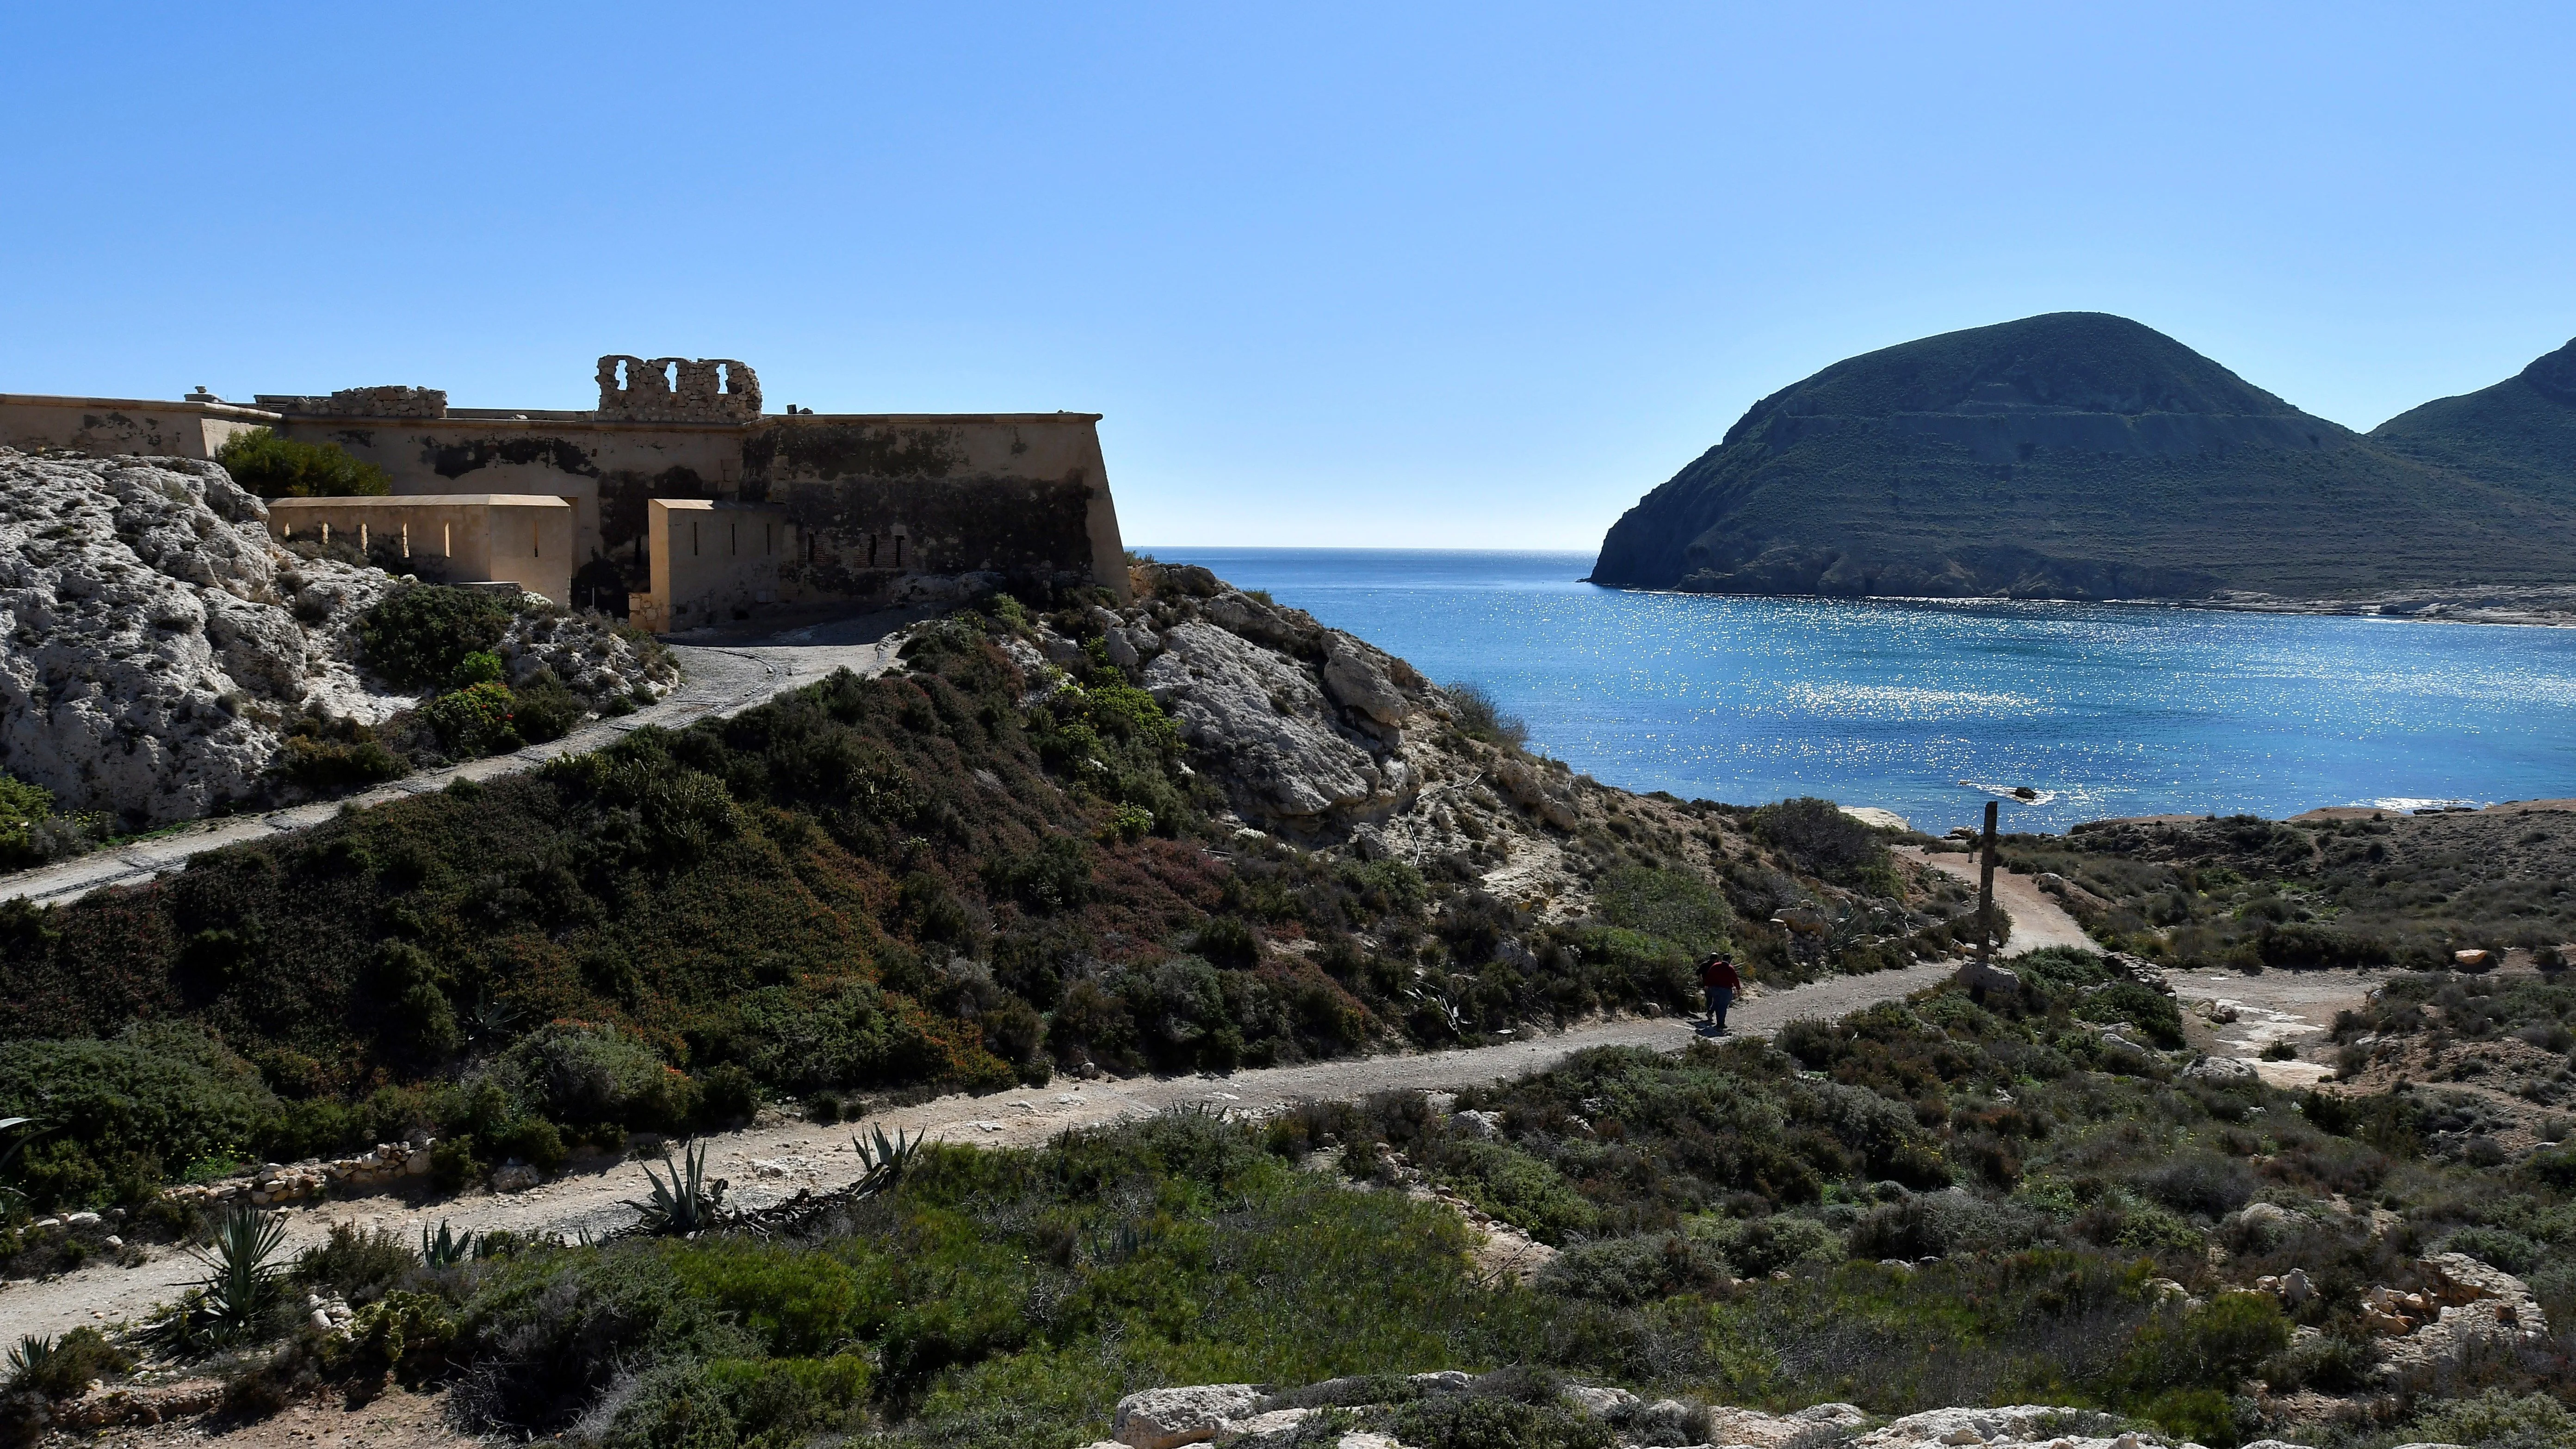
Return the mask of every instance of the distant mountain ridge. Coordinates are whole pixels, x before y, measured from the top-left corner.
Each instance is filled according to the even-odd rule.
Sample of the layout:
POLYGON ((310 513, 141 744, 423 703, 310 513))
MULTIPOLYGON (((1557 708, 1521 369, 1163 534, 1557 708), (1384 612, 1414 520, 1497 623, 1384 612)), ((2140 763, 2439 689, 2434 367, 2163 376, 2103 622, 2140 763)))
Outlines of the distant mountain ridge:
POLYGON ((2576 342, 2491 389, 2424 405, 2366 436, 2303 412, 2152 328, 2105 313, 2055 313, 1918 340, 1843 360, 1756 403, 1714 447, 1644 498, 1608 531, 1591 578, 1599 584, 1712 592, 1951 597, 2194 598, 2237 592, 2320 599, 2439 584, 2559 584, 2576 570, 2576 342))

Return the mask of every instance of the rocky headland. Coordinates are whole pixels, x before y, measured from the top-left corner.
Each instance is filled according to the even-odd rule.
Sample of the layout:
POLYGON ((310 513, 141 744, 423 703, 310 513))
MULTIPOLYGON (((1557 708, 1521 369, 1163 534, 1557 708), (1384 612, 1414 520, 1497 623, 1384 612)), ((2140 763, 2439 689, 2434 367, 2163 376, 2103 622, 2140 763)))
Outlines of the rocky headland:
POLYGON ((2569 610, 2567 560, 2576 532, 2576 343, 2483 392, 2420 407, 2365 435, 2303 412, 2169 338, 2121 317, 2065 312, 1927 338, 1844 360, 1757 403, 1707 452, 1648 495, 1607 533, 1591 579, 1614 586, 1720 593, 2187 601, 2520 622, 2558 620, 2569 610))

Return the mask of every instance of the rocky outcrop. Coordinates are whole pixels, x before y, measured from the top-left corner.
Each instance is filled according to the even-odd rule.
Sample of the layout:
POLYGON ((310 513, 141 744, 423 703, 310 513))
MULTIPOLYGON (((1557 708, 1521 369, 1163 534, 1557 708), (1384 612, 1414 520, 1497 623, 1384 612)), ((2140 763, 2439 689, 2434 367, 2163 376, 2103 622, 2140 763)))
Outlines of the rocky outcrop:
POLYGON ((259 799, 286 721, 308 712, 372 725, 411 705, 413 698, 368 684, 355 666, 354 619, 394 581, 378 570, 285 555, 267 539, 265 507, 212 462, 182 459, 38 457, 0 449, 0 769, 52 791, 66 809, 103 811, 125 825, 148 825, 198 817, 229 804, 259 799))
MULTIPOLYGON (((1622 1446, 1684 1445, 1694 1449, 1782 1449, 1789 1444, 1836 1436, 1857 1449, 2197 1449, 2195 1445, 2121 1427, 2110 1416, 2078 1408, 2038 1405, 1942 1408, 1904 1416, 1861 1433, 1872 1416, 1849 1402, 1822 1403, 1784 1414, 1663 1399, 1650 1401, 1622 1387, 1574 1383, 1560 1389, 1557 1403, 1572 1418, 1592 1421, 1622 1446)), ((1253 1449, 1338 1443, 1339 1449, 1403 1449, 1389 1412, 1402 1403, 1489 1392, 1489 1382, 1455 1370, 1391 1379, 1336 1379, 1280 1393, 1244 1383, 1147 1390, 1119 1401, 1112 1438, 1088 1449, 1172 1449, 1197 1442, 1253 1449), (1306 1421, 1327 1406, 1342 1411, 1353 1426, 1336 1435, 1316 1436, 1306 1421)), ((2279 1440, 2248 1449, 2300 1449, 2279 1440)))
POLYGON ((1149 602, 1123 616, 1101 610, 1104 647, 1112 662, 1133 671, 1177 723, 1185 743, 1211 758, 1248 818, 1309 836, 1385 815, 1416 796, 1426 776, 1427 729, 1448 716, 1448 700, 1407 665, 1346 633, 1321 627, 1308 615, 1220 587, 1201 595, 1200 570, 1156 569, 1148 577, 1149 602))
MULTIPOLYGON (((266 507, 213 462, 177 458, 41 456, 0 449, 0 771, 51 790, 64 812, 99 812, 115 827, 148 827, 301 796, 272 769, 290 731, 304 719, 375 727, 416 706, 419 692, 390 688, 362 669, 359 616, 403 582, 377 568, 286 551, 269 539, 266 507)), ((665 693, 678 679, 668 651, 636 642, 603 619, 532 608, 515 618, 497 650, 514 685, 547 669, 595 708, 665 693)))
POLYGON ((2362 1296, 2363 1324, 2380 1337, 2384 1356, 2378 1372, 2385 1377, 2436 1370, 2453 1363, 2481 1342, 2545 1342, 2550 1331, 2540 1306, 2523 1280, 2467 1255, 2455 1252, 2431 1255, 2418 1264, 2417 1275, 2423 1286, 2410 1292, 2379 1284, 2362 1296))
POLYGON ((2020 1405, 1998 1408, 1944 1408, 1905 1416, 1858 1437, 1854 1449, 2024 1449, 2150 1449, 2162 1442, 2154 1436, 2133 1431, 2087 1434, 2084 1426, 2103 1422, 2107 1416, 2075 1408, 2035 1405, 2020 1405))

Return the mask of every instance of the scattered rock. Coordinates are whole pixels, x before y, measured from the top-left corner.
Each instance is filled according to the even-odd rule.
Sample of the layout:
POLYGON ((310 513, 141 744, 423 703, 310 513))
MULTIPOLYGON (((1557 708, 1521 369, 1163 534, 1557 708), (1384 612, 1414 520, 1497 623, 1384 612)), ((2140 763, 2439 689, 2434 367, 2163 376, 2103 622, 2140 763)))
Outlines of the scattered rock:
MULTIPOLYGON (((2241 1058, 2213 1055, 2206 1055, 2184 1069, 2182 1075, 2187 1078, 2223 1082, 2250 1080, 2259 1076, 2254 1064, 2241 1058)), ((2256 1206, 2272 1206, 2267 1203, 2256 1206)))
POLYGON ((1632 1392, 1621 1388, 1578 1385, 1567 1385, 1560 1390, 1562 1397, 1581 1412, 1596 1417, 1618 1414, 1639 1404, 1641 1400, 1632 1392))
POLYGON ((1981 992, 2002 995, 2018 995, 2021 984, 2018 974, 2006 968, 1982 963, 1972 957, 1961 965, 1955 979, 1962 988, 1974 993, 1981 992))
POLYGON ((1113 1439, 1134 1449, 1172 1449, 1176 1446, 1212 1440, 1228 1421, 1250 1417, 1266 1394, 1264 1388, 1246 1383, 1146 1390, 1119 1400, 1113 1421, 1113 1439))

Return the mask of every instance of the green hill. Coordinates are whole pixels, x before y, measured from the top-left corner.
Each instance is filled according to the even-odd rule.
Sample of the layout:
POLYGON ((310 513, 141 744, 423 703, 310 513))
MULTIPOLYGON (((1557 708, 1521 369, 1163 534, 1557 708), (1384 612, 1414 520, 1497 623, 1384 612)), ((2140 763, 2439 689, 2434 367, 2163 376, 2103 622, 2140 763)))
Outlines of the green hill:
POLYGON ((2432 401, 2385 422, 2368 436, 2371 443, 2387 452, 2520 491, 2551 507, 2576 510, 2576 340, 2538 359, 2513 378, 2470 394, 2432 401))
POLYGON ((2555 353, 2511 383, 2413 412, 2367 437, 2301 411, 2147 326, 2101 313, 2058 313, 1928 338, 1847 359, 1759 402, 1718 443, 1625 514, 1606 536, 1592 579, 1601 584, 1714 592, 1937 596, 2197 597, 2234 589, 2326 598, 2408 586, 2553 582, 2565 579, 2576 514, 2576 361, 2555 353))

